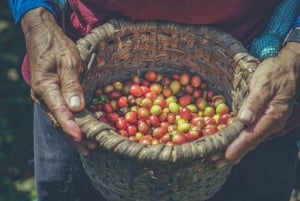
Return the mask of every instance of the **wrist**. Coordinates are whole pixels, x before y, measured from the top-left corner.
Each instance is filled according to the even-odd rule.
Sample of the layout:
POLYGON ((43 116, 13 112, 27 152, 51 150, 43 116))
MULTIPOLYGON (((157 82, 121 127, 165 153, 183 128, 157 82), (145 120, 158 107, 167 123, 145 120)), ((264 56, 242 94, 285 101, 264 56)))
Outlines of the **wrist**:
POLYGON ((300 27, 294 27, 287 36, 285 40, 284 46, 283 46, 282 50, 284 51, 288 51, 294 54, 299 58, 300 54, 300 27), (291 36, 293 31, 295 33, 297 33, 292 35, 294 36, 291 36))
POLYGON ((57 24, 53 14, 46 9, 41 7, 39 7, 34 9, 33 9, 24 14, 21 20, 21 25, 24 35, 25 35, 33 30, 43 24, 49 23, 53 25, 57 24))
MULTIPOLYGON (((300 42, 296 42, 292 41, 291 42, 287 42, 286 44, 281 50, 278 56, 281 58, 283 58, 284 64, 287 66, 294 66, 294 73, 297 80, 297 84, 299 88, 300 84, 300 42)), ((299 94, 300 94, 300 92, 296 92, 299 94)), ((299 98, 298 99, 300 98, 298 95, 299 98)))

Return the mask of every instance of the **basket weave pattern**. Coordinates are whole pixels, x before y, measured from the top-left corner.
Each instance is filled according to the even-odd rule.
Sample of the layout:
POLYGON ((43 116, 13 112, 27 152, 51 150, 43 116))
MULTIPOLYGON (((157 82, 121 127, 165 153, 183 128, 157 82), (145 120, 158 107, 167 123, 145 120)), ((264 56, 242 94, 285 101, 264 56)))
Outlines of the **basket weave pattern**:
MULTIPOLYGON (((151 21, 131 22, 120 20, 113 20, 95 29, 88 35, 76 43, 86 67, 82 82, 87 101, 91 99, 96 88, 116 80, 123 80, 137 74, 141 74, 147 70, 156 70, 166 75, 176 72, 186 71, 199 74, 211 87, 222 93, 232 105, 232 109, 235 114, 247 94, 249 81, 257 65, 257 60, 249 55, 241 43, 229 35, 213 27, 185 25, 151 21)), ((149 146, 132 142, 116 133, 107 125, 97 120, 86 110, 75 115, 77 122, 87 137, 96 140, 100 146, 87 157, 81 157, 83 165, 95 188, 109 201, 138 201, 142 200, 149 201, 203 201, 208 199, 219 190, 230 173, 231 167, 227 166, 221 169, 215 169, 206 157, 213 153, 224 149, 240 132, 244 127, 241 122, 235 121, 227 128, 212 136, 207 136, 196 141, 174 146, 167 146, 163 144, 149 146)))

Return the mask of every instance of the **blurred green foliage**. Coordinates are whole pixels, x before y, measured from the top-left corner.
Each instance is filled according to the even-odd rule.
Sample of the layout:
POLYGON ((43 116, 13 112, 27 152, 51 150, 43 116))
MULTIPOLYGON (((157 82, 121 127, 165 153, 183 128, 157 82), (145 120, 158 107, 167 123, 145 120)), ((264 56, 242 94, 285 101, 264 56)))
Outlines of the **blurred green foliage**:
POLYGON ((25 45, 23 35, 19 24, 15 24, 6 1, 0 0, 0 201, 36 201, 36 193, 34 188, 33 175, 33 138, 32 134, 33 116, 33 103, 30 97, 30 90, 23 80, 21 73, 21 66, 23 57, 25 53, 25 45))
POLYGON ((33 138, 32 134, 33 116, 33 104, 30 98, 30 90, 23 80, 20 68, 25 51, 25 45, 23 35, 19 24, 15 24, 6 1, 0 0, 0 87, 0 201, 32 201, 36 199, 33 182, 33 138))

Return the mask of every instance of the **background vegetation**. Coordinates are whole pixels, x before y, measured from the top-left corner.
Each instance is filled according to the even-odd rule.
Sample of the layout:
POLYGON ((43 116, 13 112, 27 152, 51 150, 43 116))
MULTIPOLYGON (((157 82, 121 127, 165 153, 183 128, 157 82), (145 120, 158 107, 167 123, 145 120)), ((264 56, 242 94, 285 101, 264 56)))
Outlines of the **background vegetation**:
MULTIPOLYGON (((36 195, 33 182, 33 138, 32 134, 33 114, 33 105, 29 95, 30 90, 23 80, 21 74, 20 68, 25 51, 25 47, 23 35, 19 25, 14 23, 13 19, 6 1, 0 0, 0 201, 36 201, 36 195)), ((300 175, 299 173, 296 186, 300 190, 300 175)), ((300 167, 298 172, 300 173, 300 167)))
POLYGON ((29 88, 22 79, 20 68, 25 50, 24 39, 19 25, 15 24, 6 1, 0 0, 0 201, 31 201, 35 200, 35 194, 33 182, 33 156, 32 133, 33 115, 32 113, 33 105, 29 95, 29 88))

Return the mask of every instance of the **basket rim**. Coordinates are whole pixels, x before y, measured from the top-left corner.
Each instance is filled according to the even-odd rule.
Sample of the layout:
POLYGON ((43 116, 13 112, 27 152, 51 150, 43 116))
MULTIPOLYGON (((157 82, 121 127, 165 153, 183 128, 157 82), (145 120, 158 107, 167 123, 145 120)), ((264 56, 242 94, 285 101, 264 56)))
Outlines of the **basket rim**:
MULTIPOLYGON (((129 139, 116 133, 110 126, 96 119, 86 110, 75 114, 75 120, 88 138, 96 140, 101 147, 123 155, 135 157, 139 160, 145 160, 167 162, 175 162, 188 159, 204 158, 211 154, 224 149, 228 144, 236 138, 246 125, 236 119, 230 126, 219 131, 215 134, 210 136, 205 136, 195 141, 185 143, 181 145, 175 145, 171 147, 163 144, 153 145, 146 145, 130 141, 129 139)), ((214 39, 219 40, 219 43, 226 43, 228 39, 232 40, 227 48, 236 48, 235 45, 240 46, 236 49, 232 50, 232 58, 235 62, 240 73, 235 78, 234 87, 239 88, 240 80, 249 80, 257 65, 257 59, 251 56, 242 45, 242 44, 230 35, 217 28, 210 26, 200 26, 179 24, 157 21, 138 21, 134 22, 121 19, 114 19, 92 30, 91 33, 82 38, 77 41, 77 46, 82 59, 88 68, 91 64, 91 58, 97 45, 101 41, 110 40, 121 37, 124 34, 128 33, 130 29, 136 29, 136 27, 147 26, 150 30, 154 30, 159 26, 165 26, 172 30, 186 28, 196 32, 200 29, 204 29, 213 33, 215 37, 214 39), (247 76, 245 79, 245 73, 247 76)), ((248 91, 246 89, 244 93, 248 91)))

